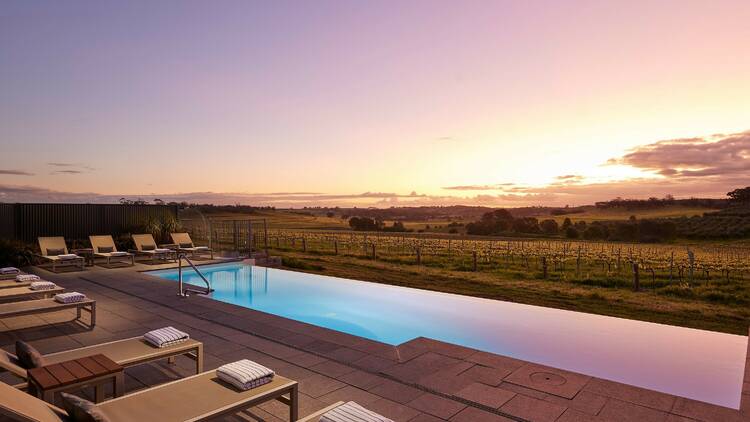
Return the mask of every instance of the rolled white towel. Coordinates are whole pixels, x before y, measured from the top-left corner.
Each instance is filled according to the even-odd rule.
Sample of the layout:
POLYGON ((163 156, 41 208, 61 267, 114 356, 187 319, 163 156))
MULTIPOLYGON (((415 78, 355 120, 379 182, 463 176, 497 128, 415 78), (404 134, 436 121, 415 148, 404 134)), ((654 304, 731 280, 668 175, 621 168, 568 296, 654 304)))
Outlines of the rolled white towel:
POLYGON ((56 288, 57 286, 55 283, 47 281, 33 281, 29 287, 32 290, 50 290, 56 288))
POLYGON ((185 341, 189 339, 189 334, 181 331, 173 327, 169 326, 159 329, 153 330, 144 334, 144 339, 149 343, 157 347, 162 348, 166 347, 185 341))
POLYGON ((15 277, 16 281, 23 282, 40 280, 41 278, 38 276, 34 274, 20 274, 15 277))
POLYGON ((328 411, 320 417, 320 422, 393 422, 392 420, 369 410, 352 401, 346 403, 328 411))
POLYGON ((79 258, 79 256, 75 254, 60 254, 62 255, 57 255, 58 258, 62 260, 70 260, 74 259, 79 258))
POLYGON ((115 251, 108 254, 112 257, 117 257, 130 255, 129 254, 128 252, 120 251, 115 251))
POLYGON ((272 381, 275 374, 274 371, 248 359, 244 359, 239 361, 223 365, 217 369, 217 376, 222 380, 232 385, 241 390, 248 390, 265 384, 272 381))
POLYGON ((73 303, 82 301, 86 299, 86 297, 84 294, 77 292, 69 292, 65 293, 60 293, 55 295, 54 298, 57 302, 64 303, 73 303))
POLYGON ((18 268, 14 267, 3 267, 5 268, 0 268, 0 274, 4 275, 13 274, 19 274, 20 272, 20 270, 18 268))
POLYGON ((207 250, 210 249, 206 246, 196 246, 192 249, 199 250, 207 250))
POLYGON ((155 253, 168 253, 173 251, 171 249, 163 248, 157 248, 152 251, 155 253))

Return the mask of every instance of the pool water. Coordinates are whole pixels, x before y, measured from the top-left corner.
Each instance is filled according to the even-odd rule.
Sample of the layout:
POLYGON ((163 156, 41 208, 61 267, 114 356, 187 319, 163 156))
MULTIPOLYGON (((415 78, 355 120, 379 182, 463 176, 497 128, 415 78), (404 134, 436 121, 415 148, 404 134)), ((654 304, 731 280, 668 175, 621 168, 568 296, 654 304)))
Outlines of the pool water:
MULTIPOLYGON (((479 298, 253 266, 238 263, 201 266, 201 271, 212 283, 214 299, 394 345, 422 336, 546 365, 733 408, 739 408, 748 338, 741 336, 479 298)), ((177 270, 159 270, 148 273, 165 279, 178 280, 177 270)), ((184 282, 203 286, 196 272, 184 271, 184 282)))

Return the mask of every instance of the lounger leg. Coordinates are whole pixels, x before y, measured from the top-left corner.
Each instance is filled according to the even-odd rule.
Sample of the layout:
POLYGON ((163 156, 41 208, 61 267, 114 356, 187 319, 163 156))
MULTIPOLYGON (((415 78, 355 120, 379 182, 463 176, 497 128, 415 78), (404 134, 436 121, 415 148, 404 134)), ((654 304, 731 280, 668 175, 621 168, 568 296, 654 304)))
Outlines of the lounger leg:
POLYGON ((76 309, 77 315, 76 319, 79 320, 81 320, 82 313, 82 309, 81 307, 77 307, 76 309))
POLYGON ((290 422, 294 422, 298 420, 298 405, 299 401, 298 390, 298 386, 296 383, 292 388, 290 395, 290 422))
POLYGON ((172 365, 175 364, 176 360, 176 358, 175 356, 171 356, 167 358, 167 363, 172 365))
POLYGON ((124 373, 125 372, 121 371, 117 373, 116 372, 114 379, 114 386, 113 384, 114 392, 114 397, 119 397, 123 395, 124 393, 124 373))
POLYGON ((96 324, 96 302, 93 302, 91 305, 90 318, 91 326, 92 330, 95 326, 96 324))
POLYGON ((105 394, 104 393, 104 387, 103 383, 99 382, 95 387, 95 403, 101 403, 104 399, 105 394))
POLYGON ((196 374, 199 374, 203 372, 204 362, 203 349, 203 345, 199 344, 196 351, 196 360, 195 358, 196 366, 196 374))

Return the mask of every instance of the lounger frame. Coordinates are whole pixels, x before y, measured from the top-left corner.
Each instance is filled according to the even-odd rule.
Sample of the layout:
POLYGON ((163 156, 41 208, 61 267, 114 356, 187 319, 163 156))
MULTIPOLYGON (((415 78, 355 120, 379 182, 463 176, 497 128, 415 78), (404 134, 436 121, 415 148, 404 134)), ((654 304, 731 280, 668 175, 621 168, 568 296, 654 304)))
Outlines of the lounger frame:
POLYGON ((192 258, 194 258, 198 255, 203 255, 207 253, 210 255, 210 259, 214 259, 213 249, 205 247, 196 247, 190 236, 186 231, 181 233, 170 233, 172 240, 176 246, 176 250, 179 252, 190 253, 192 258), (180 247, 181 243, 189 243, 193 246, 190 248, 184 248, 180 247))
POLYGON ((51 263, 51 268, 52 272, 57 272, 57 267, 66 267, 75 266, 80 268, 80 270, 84 270, 85 264, 85 257, 78 257, 70 259, 62 259, 57 256, 45 254, 48 249, 62 249, 66 255, 69 252, 64 237, 38 237, 38 241, 40 249, 40 254, 34 254, 34 257, 51 263))
POLYGON ((20 316, 46 314, 69 309, 76 309, 77 316, 75 320, 85 325, 82 319, 82 311, 89 313, 89 328, 94 329, 96 322, 96 300, 86 299, 82 301, 70 303, 60 303, 52 299, 38 299, 28 301, 4 303, 0 304, 0 319, 20 316))
POLYGON ((112 262, 130 262, 130 266, 135 265, 134 254, 129 252, 125 252, 126 255, 119 255, 113 256, 112 253, 102 253, 98 252, 98 247, 111 247, 113 252, 119 252, 111 235, 90 235, 89 239, 92 247, 94 262, 96 258, 105 258, 107 267, 111 266, 112 262))
POLYGON ((143 245, 149 244, 159 248, 151 234, 133 234, 132 238, 135 245, 136 249, 130 249, 129 252, 137 256, 149 256, 152 265, 159 261, 167 262, 176 260, 177 252, 171 248, 169 252, 158 252, 151 250, 143 250, 143 245))
POLYGON ((29 300, 43 298, 48 298, 65 291, 65 289, 59 286, 49 289, 32 290, 27 286, 14 286, 16 287, 0 289, 0 303, 21 300, 29 300))

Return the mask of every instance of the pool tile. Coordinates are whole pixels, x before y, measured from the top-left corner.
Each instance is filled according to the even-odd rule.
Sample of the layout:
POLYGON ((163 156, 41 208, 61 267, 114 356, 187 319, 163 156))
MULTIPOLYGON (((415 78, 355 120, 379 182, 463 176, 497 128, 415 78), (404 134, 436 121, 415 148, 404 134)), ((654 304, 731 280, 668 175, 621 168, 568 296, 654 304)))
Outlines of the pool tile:
POLYGON ((523 419, 542 422, 553 421, 557 419, 566 409, 566 407, 552 403, 519 394, 518 394, 500 408, 501 411, 523 419))
POLYGON ((367 353, 354 349, 346 347, 341 347, 331 351, 324 354, 328 357, 335 360, 346 363, 350 363, 358 360, 368 355, 367 353))
POLYGON ((591 378, 591 377, 541 365, 531 364, 527 364, 518 369, 505 378, 504 382, 512 383, 570 399, 576 395, 591 378))
POLYGON ((515 392, 510 391, 480 383, 474 383, 465 387, 456 393, 455 396, 495 409, 500 407, 516 395, 515 392))
POLYGON ((596 415, 600 412, 607 400, 607 398, 603 396, 586 391, 581 391, 572 399, 568 399, 553 395, 547 395, 544 400, 566 406, 575 410, 592 415, 596 415))
POLYGON ((511 370, 488 367, 481 365, 474 365, 461 374, 472 380, 493 386, 498 386, 506 376, 510 374, 511 370))
POLYGON ((408 346, 420 349, 420 348, 447 356, 456 358, 463 359, 477 352, 477 350, 462 346, 444 342, 424 337, 419 337, 403 344, 404 346, 408 346))
POLYGON ((311 370, 324 374, 333 378, 338 378, 339 376, 353 372, 355 369, 349 366, 344 365, 334 361, 329 360, 310 367, 311 370))
POLYGON ((372 403, 371 403, 369 408, 373 411, 393 420, 396 422, 407 422, 420 414, 418 410, 412 408, 387 399, 382 398, 372 403))
POLYGON ((671 395, 611 381, 597 378, 592 378, 588 384, 583 389, 601 395, 614 398, 636 404, 664 411, 670 411, 675 403, 676 397, 671 395))
POLYGON ((485 366, 506 370, 512 372, 526 364, 527 362, 512 358, 491 353, 479 351, 467 357, 466 360, 485 366))
POLYGON ((680 397, 677 398, 671 413, 695 419, 708 421, 719 420, 725 422, 730 422, 747 420, 735 410, 707 403, 680 397))
POLYGON ((353 362, 352 365, 356 366, 363 369, 368 370, 372 372, 380 372, 385 369, 393 366, 396 364, 392 361, 375 355, 368 355, 358 360, 353 362))
POLYGON ((555 422, 608 422, 603 419, 597 416, 582 412, 574 409, 568 408, 555 422))
POLYGON ((421 411, 444 419, 448 419, 462 410, 467 406, 461 403, 438 396, 430 393, 425 393, 406 405, 421 411))
POLYGON ((386 379, 360 370, 356 370, 338 377, 336 378, 341 381, 359 388, 365 389, 367 390, 381 384, 386 381, 386 379))
POLYGON ((424 413, 422 413, 409 420, 409 422, 445 422, 446 420, 444 419, 435 417, 435 416, 424 413))
POLYGON ((386 380, 386 381, 368 390, 372 393, 396 402, 402 403, 407 403, 426 393, 413 387, 412 387, 390 380, 386 380))
POLYGON ((449 420, 452 422, 500 422, 513 421, 513 420, 500 415, 488 412, 472 407, 467 407, 449 420))
POLYGON ((615 399, 609 399, 602 410, 599 415, 602 419, 610 421, 635 422, 662 422, 666 421, 668 414, 665 412, 637 405, 627 402, 615 399))
POLYGON ((316 398, 327 394, 338 389, 343 388, 345 384, 337 380, 320 374, 316 374, 299 382, 299 391, 312 397, 316 398))
POLYGON ((347 386, 317 398, 321 401, 327 404, 332 404, 341 401, 345 402, 354 401, 362 406, 367 407, 374 402, 382 398, 364 390, 351 386, 347 386))

